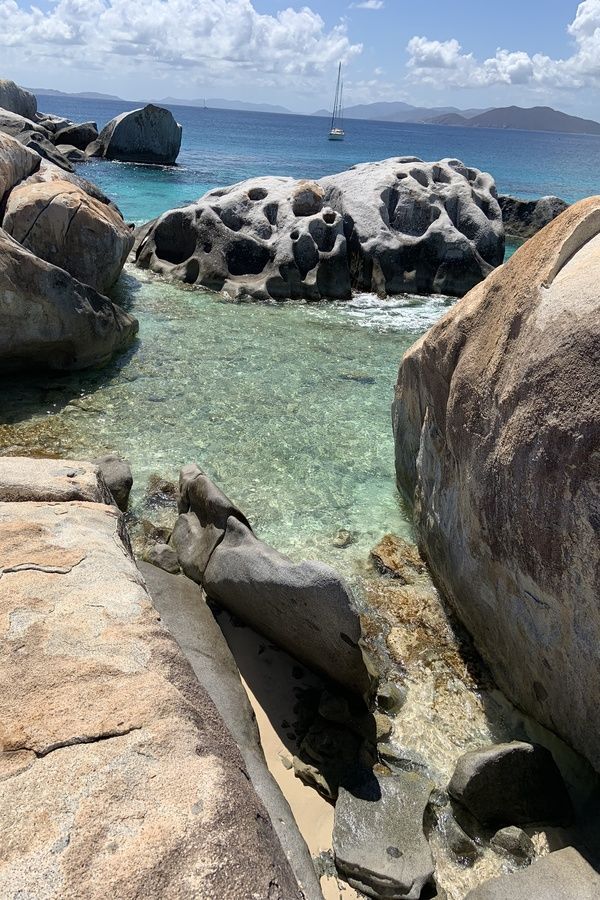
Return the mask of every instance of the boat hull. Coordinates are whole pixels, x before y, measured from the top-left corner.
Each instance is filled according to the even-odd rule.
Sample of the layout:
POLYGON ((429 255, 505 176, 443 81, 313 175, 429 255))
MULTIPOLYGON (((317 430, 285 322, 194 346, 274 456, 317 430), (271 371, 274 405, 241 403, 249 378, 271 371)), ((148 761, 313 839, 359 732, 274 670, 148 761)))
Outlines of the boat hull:
POLYGON ((328 139, 332 141, 343 141, 345 136, 344 133, 333 133, 333 132, 329 134, 328 139))

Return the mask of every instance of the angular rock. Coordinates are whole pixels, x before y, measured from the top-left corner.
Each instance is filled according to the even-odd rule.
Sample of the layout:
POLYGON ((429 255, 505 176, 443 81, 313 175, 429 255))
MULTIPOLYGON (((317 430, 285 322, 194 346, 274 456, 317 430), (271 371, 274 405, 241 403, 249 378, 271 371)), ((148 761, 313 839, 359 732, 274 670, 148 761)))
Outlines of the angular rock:
POLYGON ((509 743, 492 745, 483 749, 466 753, 459 758, 448 788, 450 795, 460 802, 479 822, 486 826, 524 825, 536 823, 559 824, 569 821, 572 816, 572 806, 562 778, 550 752, 540 745, 516 741, 509 743))
POLYGON ((108 454, 91 461, 98 469, 116 504, 123 512, 127 509, 129 497, 133 484, 133 477, 131 468, 128 462, 115 454, 108 454))
POLYGON ((40 138, 49 139, 52 134, 44 126, 29 119, 17 113, 0 108, 0 132, 12 137, 20 139, 20 135, 33 134, 38 135, 40 138))
POLYGON ((449 814, 442 819, 440 825, 447 845, 456 859, 471 866, 475 860, 480 854, 479 848, 474 840, 467 834, 456 820, 452 814, 449 814))
POLYGON ((124 539, 121 515, 113 506, 81 502, 0 502, 0 618, 2 637, 0 712, 2 727, 0 738, 0 817, 5 835, 0 863, 0 896, 69 900, 83 896, 91 900, 175 897, 179 900, 260 897, 301 900, 301 894, 264 807, 248 779, 240 752, 213 704, 153 608, 124 539))
POLYGON ((55 370, 73 370, 106 363, 115 352, 130 344, 137 332, 138 321, 90 287, 79 282, 65 271, 40 259, 20 245, 0 228, 0 369, 30 369, 39 366, 55 370))
POLYGON ((527 833, 521 829, 515 826, 510 826, 499 830, 491 839, 490 845, 497 853, 511 858, 520 862, 524 862, 529 863, 535 856, 535 848, 531 839, 527 833))
POLYGON ((600 894, 600 876, 573 847, 568 848, 551 853, 523 870, 488 881, 467 894, 466 900, 535 900, 596 900, 600 894))
POLYGON ((235 661, 224 637, 199 587, 184 576, 171 575, 146 563, 138 563, 155 606, 191 664, 201 685, 208 693, 238 745, 253 786, 269 814, 275 830, 306 900, 323 900, 310 855, 287 802, 267 767, 254 714, 242 685, 235 661))
POLYGON ((107 159, 152 164, 171 165, 175 163, 180 149, 182 129, 169 110, 149 104, 143 108, 123 113, 113 119, 104 127, 95 141, 88 146, 88 155, 107 159))
POLYGON ((424 890, 434 888, 434 862, 423 828, 423 817, 434 784, 417 774, 408 772, 391 776, 372 776, 349 790, 341 787, 335 810, 333 841, 333 849, 337 868, 353 887, 374 898, 390 898, 394 900, 420 898, 424 890))
POLYGON ((352 288, 386 294, 409 292, 462 295, 504 260, 504 231, 493 178, 452 159, 430 164, 410 157, 364 164, 317 182, 296 181, 290 178, 257 178, 211 191, 194 204, 168 212, 139 229, 135 256, 140 267, 239 296, 246 294, 258 299, 350 299, 352 288))
POLYGON ((56 147, 57 151, 71 163, 82 162, 85 158, 84 151, 81 150, 72 145, 66 144, 57 144, 56 147))
POLYGON ((74 168, 65 155, 60 152, 58 148, 53 145, 49 139, 35 132, 29 131, 19 133, 16 137, 19 141, 37 153, 42 157, 67 172, 72 173, 74 168))
POLYGON ((36 184, 23 184, 13 189, 8 198, 2 227, 25 247, 37 256, 67 271, 77 279, 103 293, 109 290, 118 278, 133 243, 132 233, 119 214, 112 208, 91 197, 80 188, 64 181, 53 181, 36 184))
POLYGON ((505 230, 508 237, 520 240, 526 240, 538 232, 568 208, 569 204, 555 196, 547 196, 537 200, 527 201, 513 197, 500 195, 498 199, 502 214, 505 230))
POLYGON ((179 574, 180 568, 178 558, 176 552, 166 544, 162 543, 153 543, 144 552, 143 557, 144 561, 163 570, 168 573, 173 574, 179 574))
POLYGON ((31 120, 35 118, 37 111, 37 101, 35 95, 31 92, 19 86, 13 81, 6 79, 0 79, 0 108, 10 111, 31 120))
POLYGON ((437 586, 473 635, 478 650, 489 664, 498 684, 519 706, 560 735, 600 769, 600 607, 600 505, 599 501, 600 385, 599 342, 600 302, 600 198, 591 198, 574 205, 532 238, 502 267, 454 307, 405 355, 400 370, 393 412, 398 483, 412 501, 418 541, 437 586))
POLYGON ((88 145, 97 139, 99 135, 97 126, 95 122, 87 122, 76 124, 69 124, 56 130, 54 134, 54 141, 57 145, 62 144, 72 145, 83 152, 88 145))
POLYGON ((66 459, 51 460, 20 457, 0 457, 0 502, 20 502, 36 500, 51 502, 86 501, 111 504, 112 498, 100 473, 98 467, 88 462, 77 462, 66 459))

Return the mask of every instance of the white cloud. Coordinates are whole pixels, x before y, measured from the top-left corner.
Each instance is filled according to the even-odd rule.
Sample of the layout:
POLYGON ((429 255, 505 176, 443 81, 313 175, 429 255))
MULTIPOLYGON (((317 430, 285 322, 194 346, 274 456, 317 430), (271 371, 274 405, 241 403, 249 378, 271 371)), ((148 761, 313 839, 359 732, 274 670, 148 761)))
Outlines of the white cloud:
POLYGON ((412 80, 444 87, 486 87, 494 85, 522 85, 536 90, 593 87, 600 87, 600 0, 585 0, 578 5, 574 20, 568 26, 568 32, 574 40, 573 54, 564 59, 553 59, 543 54, 529 54, 524 51, 499 48, 493 57, 478 61, 471 53, 465 53, 456 39, 441 41, 415 36, 408 42, 407 49, 412 80))
POLYGON ((339 60, 347 61, 362 51, 362 45, 350 43, 344 22, 328 30, 322 18, 306 5, 298 10, 288 8, 271 15, 259 14, 249 0, 58 0, 46 12, 35 6, 20 8, 14 0, 0 0, 0 55, 5 59, 9 54, 17 61, 27 55, 40 60, 64 61, 69 66, 101 68, 118 67, 119 72, 146 72, 153 76, 179 69, 210 80, 225 76, 234 81, 247 81, 250 73, 255 84, 267 86, 292 85, 298 89, 310 84, 339 60))
POLYGON ((350 5, 350 8, 362 9, 371 10, 379 10, 383 9, 385 5, 383 0, 362 0, 362 2, 355 2, 350 5))

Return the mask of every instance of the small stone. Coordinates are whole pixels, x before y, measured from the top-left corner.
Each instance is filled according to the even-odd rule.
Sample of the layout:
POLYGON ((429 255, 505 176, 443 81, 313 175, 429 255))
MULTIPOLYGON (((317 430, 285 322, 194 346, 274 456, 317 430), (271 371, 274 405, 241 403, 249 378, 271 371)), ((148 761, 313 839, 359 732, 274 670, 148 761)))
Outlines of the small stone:
POLYGON ((127 508, 129 496, 133 483, 133 478, 131 468, 127 461, 113 454, 109 454, 91 461, 97 466, 119 509, 125 511, 127 508))
POLYGON ((173 549, 166 544, 156 543, 146 549, 143 555, 143 559, 147 562, 160 568, 172 574, 179 574, 180 568, 177 555, 173 549))
POLYGON ((449 814, 441 818, 440 827, 448 847, 454 856, 460 861, 468 865, 472 865, 480 853, 478 846, 461 827, 456 820, 453 815, 449 814))
POLYGON ((393 724, 389 717, 381 713, 375 713, 374 717, 376 725, 376 735, 377 743, 386 741, 392 733, 393 728, 393 724))
POLYGON ((346 529, 340 529, 333 538, 332 543, 334 547, 342 549, 346 548, 356 542, 356 536, 350 531, 346 529))
POLYGON ((501 855, 511 857, 522 862, 530 863, 535 855, 535 848, 532 840, 526 832, 516 826, 511 826, 498 830, 490 842, 493 849, 501 855))
POLYGON ((394 715, 402 708, 406 699, 406 692, 392 682, 385 682, 379 685, 376 696, 376 702, 377 706, 382 712, 394 715))

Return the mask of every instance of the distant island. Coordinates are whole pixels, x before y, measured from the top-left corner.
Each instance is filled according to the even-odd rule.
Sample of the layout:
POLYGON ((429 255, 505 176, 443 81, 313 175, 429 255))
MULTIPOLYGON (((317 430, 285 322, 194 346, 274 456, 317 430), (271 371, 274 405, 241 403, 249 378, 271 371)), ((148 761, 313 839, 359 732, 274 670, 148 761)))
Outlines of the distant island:
MULTIPOLYGON (((454 107, 435 107, 431 108, 414 106, 403 101, 385 101, 349 106, 344 109, 345 118, 415 123, 430 123, 432 118, 452 114, 459 114, 465 117, 476 116, 487 111, 487 109, 470 109, 464 110, 454 107)), ((313 115, 321 117, 330 117, 332 112, 325 109, 319 109, 313 115)))
POLYGON ((595 135, 600 134, 600 123, 595 121, 569 115, 548 107, 523 108, 515 106, 493 109, 472 117, 453 113, 440 115, 431 121, 435 124, 468 127, 480 127, 570 133, 590 134, 595 135))

